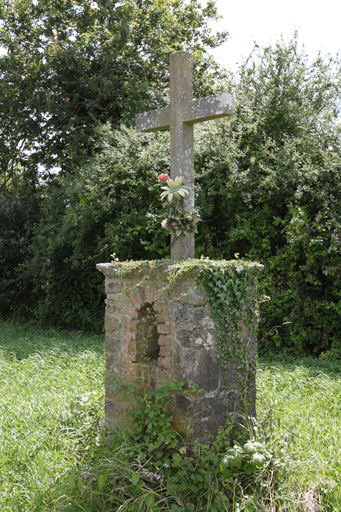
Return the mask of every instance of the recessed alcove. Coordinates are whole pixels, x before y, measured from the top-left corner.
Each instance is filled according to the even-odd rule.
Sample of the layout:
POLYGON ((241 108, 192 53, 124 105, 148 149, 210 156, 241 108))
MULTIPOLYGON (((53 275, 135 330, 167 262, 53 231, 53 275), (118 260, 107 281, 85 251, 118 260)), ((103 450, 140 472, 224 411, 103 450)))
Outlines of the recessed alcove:
POLYGON ((141 334, 141 339, 137 347, 137 361, 153 362, 157 363, 160 354, 159 335, 157 329, 157 314, 153 308, 154 304, 146 302, 140 309, 141 316, 137 321, 137 333, 141 334))

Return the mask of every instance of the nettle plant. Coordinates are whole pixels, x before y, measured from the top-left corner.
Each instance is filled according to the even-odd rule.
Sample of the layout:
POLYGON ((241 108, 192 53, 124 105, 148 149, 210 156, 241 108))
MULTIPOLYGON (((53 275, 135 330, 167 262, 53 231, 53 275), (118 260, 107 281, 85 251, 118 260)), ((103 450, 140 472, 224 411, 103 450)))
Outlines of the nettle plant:
POLYGON ((189 187, 183 185, 184 181, 184 176, 177 177, 173 180, 166 174, 161 174, 158 179, 160 183, 167 183, 162 187, 161 199, 165 201, 164 206, 168 210, 167 217, 162 222, 162 227, 170 232, 174 237, 172 244, 177 240, 178 237, 182 238, 192 233, 197 233, 197 224, 201 219, 197 209, 190 210, 183 207, 183 201, 184 197, 189 194, 189 187))

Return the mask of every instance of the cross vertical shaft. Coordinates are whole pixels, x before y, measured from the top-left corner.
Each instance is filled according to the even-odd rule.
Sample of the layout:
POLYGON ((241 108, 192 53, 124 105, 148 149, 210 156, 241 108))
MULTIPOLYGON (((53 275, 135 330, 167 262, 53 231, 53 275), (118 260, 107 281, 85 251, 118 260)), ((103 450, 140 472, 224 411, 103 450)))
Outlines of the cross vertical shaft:
MULTIPOLYGON (((189 52, 181 51, 170 55, 170 160, 171 178, 174 179, 178 176, 184 176, 184 184, 190 188, 189 194, 183 199, 185 209, 194 210, 194 165, 193 142, 193 125, 183 123, 184 115, 185 105, 193 100, 193 69, 192 56, 189 52)), ((171 257, 175 259, 180 258, 194 258, 194 234, 190 234, 182 239, 178 238, 174 241, 174 236, 172 236, 171 257)))

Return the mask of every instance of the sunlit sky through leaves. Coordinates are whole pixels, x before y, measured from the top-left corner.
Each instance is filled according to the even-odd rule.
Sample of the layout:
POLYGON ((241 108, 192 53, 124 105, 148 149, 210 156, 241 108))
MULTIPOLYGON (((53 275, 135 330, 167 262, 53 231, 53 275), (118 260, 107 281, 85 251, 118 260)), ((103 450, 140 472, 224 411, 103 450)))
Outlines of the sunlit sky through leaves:
POLYGON ((211 28, 219 30, 226 29, 230 34, 230 40, 219 48, 212 52, 217 61, 229 69, 234 71, 237 67, 236 63, 247 57, 254 47, 254 40, 260 46, 264 46, 270 43, 275 43, 282 35, 285 41, 290 40, 297 29, 299 35, 298 40, 300 45, 304 44, 306 52, 313 59, 320 49, 323 54, 327 53, 336 54, 341 48, 341 2, 337 0, 326 0, 322 2, 303 0, 288 0, 279 2, 275 0, 240 0, 236 2, 225 0, 216 0, 219 13, 225 17, 217 23, 212 23, 211 28))
MULTIPOLYGON (((236 70, 238 62, 247 57, 254 47, 254 42, 261 46, 276 42, 282 35, 285 41, 289 40, 297 29, 299 36, 299 43, 305 46, 306 51, 312 59, 318 52, 335 54, 341 50, 341 2, 337 0, 325 0, 321 2, 306 0, 288 0, 280 2, 273 0, 241 0, 234 2, 227 0, 216 0, 219 12, 224 18, 217 23, 212 23, 211 28, 215 30, 226 29, 230 34, 230 39, 221 47, 211 52, 217 61, 229 69, 236 70)), ((207 0, 202 0, 204 6, 207 0)), ((0 47, 0 54, 3 53, 0 47)))

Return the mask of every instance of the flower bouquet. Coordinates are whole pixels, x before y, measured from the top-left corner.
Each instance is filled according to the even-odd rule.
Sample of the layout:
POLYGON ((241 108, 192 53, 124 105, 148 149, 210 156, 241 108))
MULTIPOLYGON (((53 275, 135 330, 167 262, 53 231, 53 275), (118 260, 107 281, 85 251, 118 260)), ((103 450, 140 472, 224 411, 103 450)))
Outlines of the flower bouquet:
POLYGON ((162 188, 161 199, 165 201, 164 205, 168 210, 167 218, 162 221, 162 227, 170 232, 174 237, 173 244, 178 237, 183 238, 188 235, 197 232, 197 225, 200 220, 200 215, 196 209, 190 210, 183 208, 183 200, 185 196, 189 194, 189 188, 183 185, 184 177, 177 177, 173 180, 166 174, 161 174, 158 179, 160 183, 166 183, 162 188))

